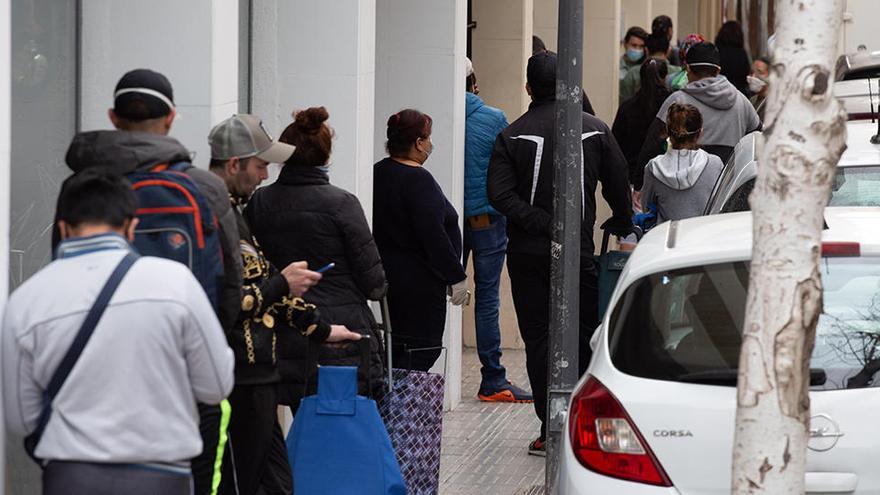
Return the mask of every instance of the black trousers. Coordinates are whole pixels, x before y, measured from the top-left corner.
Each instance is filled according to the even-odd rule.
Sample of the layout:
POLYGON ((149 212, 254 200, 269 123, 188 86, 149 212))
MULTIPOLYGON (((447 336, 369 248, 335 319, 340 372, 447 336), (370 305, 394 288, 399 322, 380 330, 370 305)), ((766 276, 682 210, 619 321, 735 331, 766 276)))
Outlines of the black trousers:
POLYGON ((179 473, 165 471, 146 466, 118 464, 103 464, 79 462, 51 461, 43 471, 43 495, 115 495, 119 494, 134 495, 191 495, 192 491, 192 478, 185 468, 179 473))
MULTIPOLYGON (((528 376, 533 394, 535 411, 541 422, 541 439, 546 438, 547 383, 549 371, 548 341, 550 304, 550 256, 546 256, 508 253, 507 267, 511 282, 512 295, 521 336, 525 344, 528 376)), ((598 299, 597 274, 593 258, 582 257, 580 274, 579 353, 579 373, 583 374, 587 367, 591 356, 589 342, 593 332, 598 324, 598 299)))
POLYGON ((220 482, 221 473, 217 466, 218 450, 225 447, 225 434, 223 430, 228 412, 228 405, 214 405, 198 404, 199 420, 199 428, 203 443, 203 452, 191 461, 191 466, 195 495, 212 495, 214 485, 220 482))
POLYGON ((277 416, 277 384, 236 385, 229 399, 232 410, 228 432, 228 442, 224 456, 222 482, 218 493, 232 495, 288 495, 292 493, 292 478, 282 431, 277 416))

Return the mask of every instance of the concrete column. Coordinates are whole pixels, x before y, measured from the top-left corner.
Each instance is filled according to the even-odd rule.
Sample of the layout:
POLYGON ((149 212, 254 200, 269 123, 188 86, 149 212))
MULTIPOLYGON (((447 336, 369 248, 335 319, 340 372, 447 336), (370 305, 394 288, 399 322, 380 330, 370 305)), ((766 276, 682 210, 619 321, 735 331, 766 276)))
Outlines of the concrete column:
MULTIPOLYGON (((384 150, 386 123, 389 116, 403 108, 417 108, 433 117, 433 141, 436 149, 424 166, 432 173, 451 202, 460 214, 463 210, 464 104, 466 29, 466 0, 376 0, 376 82, 374 159, 378 161, 386 155, 384 150)), ((461 308, 449 306, 444 341, 448 351, 448 364, 446 372, 446 408, 451 409, 461 400, 461 308)), ((445 360, 441 357, 434 369, 441 371, 445 360)))
POLYGON ((531 56, 533 24, 533 0, 480 0, 473 3, 472 19, 478 24, 472 33, 472 59, 481 96, 487 104, 501 109, 511 122, 527 110, 530 100, 524 89, 526 78, 526 60, 531 56))
POLYGON ((238 110, 238 56, 239 8, 237 0, 194 0, 183 2, 172 0, 156 0, 149 2, 134 0, 91 0, 82 4, 81 99, 82 103, 81 126, 83 130, 112 128, 106 112, 113 104, 113 90, 120 77, 130 69, 149 68, 163 73, 172 83, 178 114, 170 133, 185 146, 196 153, 194 164, 206 168, 210 159, 207 137, 212 126, 238 110))
POLYGON ((660 0, 620 0, 621 10, 621 38, 628 28, 634 26, 638 26, 650 32, 653 18, 652 13, 652 3, 660 0))
POLYGON ((533 31, 535 35, 541 38, 548 50, 557 51, 558 29, 558 0, 533 0, 533 31))
POLYGON ((252 91, 253 113, 261 116, 269 129, 278 136, 292 120, 291 112, 313 106, 325 106, 330 114, 329 124, 336 132, 331 159, 330 175, 332 183, 358 195, 369 220, 372 206, 372 175, 374 132, 375 34, 376 0, 338 0, 322 2, 307 0, 262 0, 253 3, 252 54, 252 91))
POLYGON ((620 2, 609 2, 605 0, 585 0, 584 13, 584 88, 590 99, 598 117, 610 125, 616 113, 619 88, 618 66, 621 53, 621 38, 620 27, 621 9, 620 2))
MULTIPOLYGON (((10 189, 11 177, 10 160, 11 156, 10 129, 11 90, 10 86, 11 78, 10 35, 11 9, 9 0, 0 0, 0 39, 5 40, 2 44, 3 48, 0 52, 0 266, 3 270, 3 274, 0 278, 0 312, 8 296, 10 237, 10 189)), ((0 467, 0 492, 7 493, 11 490, 6 485, 5 476, 7 467, 6 463, 5 448, 6 443, 5 424, 2 407, 0 407, 0 467)))

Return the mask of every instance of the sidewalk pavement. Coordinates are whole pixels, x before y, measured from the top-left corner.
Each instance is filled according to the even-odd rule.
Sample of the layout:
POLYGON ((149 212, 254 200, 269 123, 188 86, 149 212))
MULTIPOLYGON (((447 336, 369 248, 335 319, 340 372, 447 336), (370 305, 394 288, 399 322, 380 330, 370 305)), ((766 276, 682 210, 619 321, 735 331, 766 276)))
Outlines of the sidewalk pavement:
MULTIPOLYGON (((480 364, 475 349, 463 349, 463 369, 462 400, 458 407, 444 416, 440 479, 440 495, 544 495, 544 458, 527 455, 528 443, 537 437, 539 426, 532 404, 505 404, 480 402, 476 396, 480 382, 480 364)), ((525 365, 525 352, 520 350, 505 350, 501 363, 507 368, 508 379, 525 389, 529 388, 525 365)))

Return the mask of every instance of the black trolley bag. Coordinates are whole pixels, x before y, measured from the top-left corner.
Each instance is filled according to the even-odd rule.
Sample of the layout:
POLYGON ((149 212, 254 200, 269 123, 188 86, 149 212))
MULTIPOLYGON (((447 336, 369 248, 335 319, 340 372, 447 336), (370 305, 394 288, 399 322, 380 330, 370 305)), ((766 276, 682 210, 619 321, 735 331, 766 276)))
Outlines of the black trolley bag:
MULTIPOLYGON (((394 368, 392 361, 392 333, 387 298, 383 297, 380 302, 381 314, 380 328, 383 333, 387 363, 387 391, 378 403, 380 413, 383 419, 410 495, 436 495, 439 491, 439 485, 444 391, 445 379, 441 374, 411 370, 407 368, 394 368)), ((406 349, 408 353, 432 350, 437 348, 406 349)))
MULTIPOLYGON (((603 235, 600 253, 596 258, 596 263, 598 271, 598 316, 600 321, 603 319, 617 283, 623 269, 630 255, 629 251, 609 251, 609 242, 612 232, 603 225, 603 235)), ((637 239, 641 238, 642 232, 639 227, 633 226, 631 233, 635 235, 637 239)))

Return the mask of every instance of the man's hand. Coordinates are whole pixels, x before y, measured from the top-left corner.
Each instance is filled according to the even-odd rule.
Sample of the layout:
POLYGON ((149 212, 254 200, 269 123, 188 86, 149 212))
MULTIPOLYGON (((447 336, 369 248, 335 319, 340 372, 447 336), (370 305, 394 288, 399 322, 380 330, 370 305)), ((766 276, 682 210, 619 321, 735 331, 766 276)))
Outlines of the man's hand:
POLYGON ((356 341, 361 340, 362 336, 360 333, 350 331, 348 328, 343 325, 331 325, 331 331, 325 342, 328 343, 337 343, 347 341, 356 341))
POLYGON ((322 274, 314 271, 308 270, 308 264, 304 261, 298 261, 290 264, 280 271, 287 282, 291 294, 296 297, 300 297, 311 287, 317 284, 322 279, 322 274))

